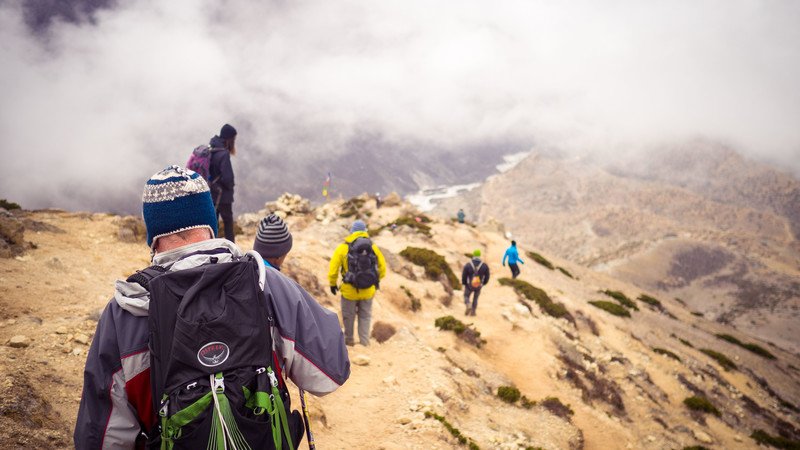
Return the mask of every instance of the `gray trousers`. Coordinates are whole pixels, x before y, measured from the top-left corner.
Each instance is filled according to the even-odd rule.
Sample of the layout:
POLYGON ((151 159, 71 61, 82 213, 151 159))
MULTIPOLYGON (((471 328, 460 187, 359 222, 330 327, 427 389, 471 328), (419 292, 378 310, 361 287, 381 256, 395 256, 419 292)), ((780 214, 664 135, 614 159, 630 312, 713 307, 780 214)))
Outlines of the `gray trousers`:
POLYGON ((474 289, 468 286, 464 286, 464 299, 466 307, 472 309, 472 311, 476 311, 478 304, 478 297, 479 299, 481 289, 474 289), (473 299, 472 304, 470 307, 470 294, 474 293, 473 299))
POLYGON ((369 345, 369 337, 371 321, 371 312, 373 299, 365 300, 349 300, 342 297, 341 302, 342 315, 344 323, 345 332, 344 330, 346 344, 350 345, 354 345, 354 325, 356 316, 358 316, 358 334, 360 343, 365 346, 369 345))

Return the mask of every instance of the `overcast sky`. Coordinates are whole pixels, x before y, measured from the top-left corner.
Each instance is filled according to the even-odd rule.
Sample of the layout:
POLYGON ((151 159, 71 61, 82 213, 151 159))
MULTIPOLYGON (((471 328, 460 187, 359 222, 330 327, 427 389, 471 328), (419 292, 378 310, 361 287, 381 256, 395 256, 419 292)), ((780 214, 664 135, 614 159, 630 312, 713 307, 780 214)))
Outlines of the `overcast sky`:
POLYGON ((96 10, 91 18, 77 23, 58 21, 34 34, 25 23, 19 1, 0 1, 0 131, 3 136, 0 195, 32 207, 95 208, 92 200, 126 191, 169 162, 184 163, 191 148, 206 141, 227 121, 245 130, 238 145, 271 155, 303 154, 311 165, 315 155, 342 151, 345 142, 361 129, 376 132, 388 140, 429 143, 435 148, 456 148, 480 141, 511 140, 581 152, 646 151, 650 146, 700 137, 721 141, 752 157, 800 174, 800 1, 778 1, 484 1, 231 1, 127 0, 112 9, 96 10))

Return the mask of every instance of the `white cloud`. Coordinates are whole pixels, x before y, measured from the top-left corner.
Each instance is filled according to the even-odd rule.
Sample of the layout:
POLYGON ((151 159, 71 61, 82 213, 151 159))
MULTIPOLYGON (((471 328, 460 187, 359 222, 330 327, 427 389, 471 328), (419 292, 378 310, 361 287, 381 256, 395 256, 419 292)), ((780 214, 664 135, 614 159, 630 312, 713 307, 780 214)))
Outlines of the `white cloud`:
POLYGON ((611 151, 703 136, 732 143, 747 154, 800 173, 800 3, 792 1, 642 1, 512 2, 313 2, 214 2, 135 0, 96 13, 94 24, 54 24, 45 38, 31 36, 23 26, 18 5, 0 5, 0 95, 3 99, 0 128, 4 139, 0 194, 30 206, 87 207, 85 201, 101 189, 137 190, 143 179, 166 163, 183 163, 192 147, 207 140, 225 121, 244 126, 239 146, 269 153, 315 154, 340 151, 356 128, 375 130, 390 140, 412 140, 447 147, 500 138, 543 143, 572 150, 611 151))

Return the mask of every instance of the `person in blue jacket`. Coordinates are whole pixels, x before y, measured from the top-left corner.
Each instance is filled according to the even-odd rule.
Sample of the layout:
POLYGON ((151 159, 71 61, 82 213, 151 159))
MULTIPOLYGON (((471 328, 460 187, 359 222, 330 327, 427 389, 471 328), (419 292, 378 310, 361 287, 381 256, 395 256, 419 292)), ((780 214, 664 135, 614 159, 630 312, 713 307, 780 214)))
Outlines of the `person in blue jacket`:
POLYGON ((517 263, 524 264, 524 261, 520 257, 516 245, 516 241, 512 240, 511 245, 506 251, 503 258, 502 263, 504 267, 506 263, 506 259, 508 259, 508 264, 511 270, 512 278, 515 279, 520 274, 520 270, 517 263))

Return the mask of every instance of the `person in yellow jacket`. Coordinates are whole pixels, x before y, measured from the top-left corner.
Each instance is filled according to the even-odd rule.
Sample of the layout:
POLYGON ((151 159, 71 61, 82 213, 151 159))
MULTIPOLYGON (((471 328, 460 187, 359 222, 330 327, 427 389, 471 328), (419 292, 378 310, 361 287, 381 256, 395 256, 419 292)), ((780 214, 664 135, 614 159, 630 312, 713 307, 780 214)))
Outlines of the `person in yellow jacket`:
POLYGON ((331 292, 335 296, 340 289, 342 315, 345 331, 345 341, 347 345, 354 346, 354 327, 356 315, 358 319, 358 333, 360 343, 365 346, 369 346, 369 337, 371 318, 372 301, 380 280, 385 276, 386 270, 385 259, 378 247, 369 240, 366 225, 362 220, 355 220, 350 229, 351 234, 345 238, 345 242, 337 246, 330 261, 328 278, 331 292), (359 268, 350 272, 347 259, 359 261, 359 268), (342 275, 341 289, 337 287, 340 271, 342 275), (361 257, 354 259, 359 248, 363 249, 361 257))

